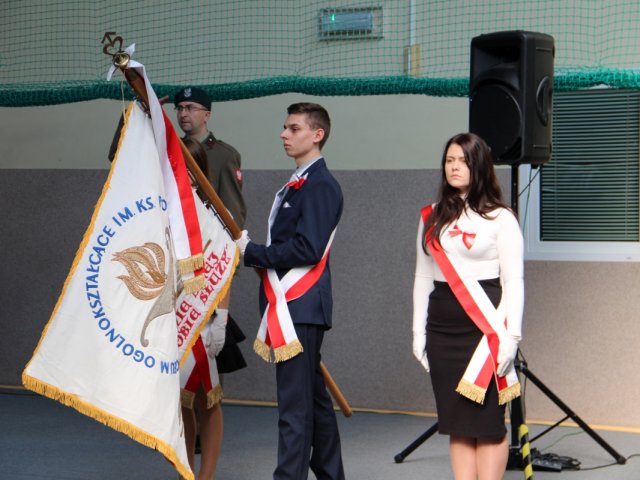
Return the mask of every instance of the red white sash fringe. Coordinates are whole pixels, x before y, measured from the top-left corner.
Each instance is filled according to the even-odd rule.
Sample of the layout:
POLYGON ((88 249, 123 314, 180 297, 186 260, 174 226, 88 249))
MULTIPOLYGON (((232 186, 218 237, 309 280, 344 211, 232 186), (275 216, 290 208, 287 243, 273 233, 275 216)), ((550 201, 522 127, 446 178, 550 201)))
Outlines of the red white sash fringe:
POLYGON ((201 383, 206 394, 208 410, 218 403, 219 403, 223 396, 223 391, 220 384, 218 371, 216 361, 208 355, 201 336, 199 336, 181 368, 191 372, 186 381, 181 386, 181 403, 183 407, 193 409, 195 395, 201 383))
MULTIPOLYGON (((207 355, 202 338, 207 333, 206 329, 215 319, 214 313, 219 303, 226 295, 231 285, 234 272, 239 261, 239 250, 235 247, 233 260, 229 272, 223 285, 216 294, 211 296, 212 300, 201 300, 207 308, 206 310, 199 310, 202 318, 211 320, 201 321, 189 338, 185 351, 181 358, 180 371, 181 401, 183 407, 192 409, 195 396, 201 383, 207 399, 207 408, 211 408, 223 399, 223 390, 220 383, 216 359, 207 355)), ((200 220, 201 230, 203 238, 206 242, 203 248, 206 256, 210 244, 216 245, 218 235, 225 234, 219 221, 213 218, 213 212, 201 202, 197 200, 196 206, 200 220)), ((216 292, 216 287, 212 287, 212 282, 216 284, 223 277, 216 277, 220 271, 215 271, 215 267, 209 265, 204 276, 212 292, 216 292)))
POLYGON ((329 239, 322 258, 318 264, 311 266, 292 268, 280 280, 275 269, 265 269, 262 273, 263 287, 268 303, 263 314, 257 337, 254 342, 254 351, 267 362, 280 362, 290 359, 302 352, 303 348, 297 337, 287 303, 304 295, 318 280, 324 271, 335 234, 335 229, 329 239), (273 356, 270 352, 273 348, 273 356))
MULTIPOLYGON (((457 259, 454 252, 446 253, 443 249, 427 236, 429 251, 440 268, 454 294, 465 311, 482 332, 483 336, 476 349, 458 385, 456 391, 462 395, 478 403, 483 404, 488 386, 492 379, 496 380, 499 404, 504 404, 520 396, 521 390, 519 381, 513 365, 504 377, 500 377, 496 374, 499 343, 499 336, 507 336, 505 311, 502 301, 496 309, 477 280, 463 278, 457 273, 461 270, 456 267, 457 259)), ((423 209, 422 214, 424 224, 432 209, 431 205, 423 209)))

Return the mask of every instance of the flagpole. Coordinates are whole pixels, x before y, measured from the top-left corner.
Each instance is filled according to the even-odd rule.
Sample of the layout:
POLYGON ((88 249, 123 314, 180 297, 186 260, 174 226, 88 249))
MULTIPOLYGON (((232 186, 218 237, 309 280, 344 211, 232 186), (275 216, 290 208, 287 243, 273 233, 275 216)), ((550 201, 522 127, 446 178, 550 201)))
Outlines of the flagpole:
POLYGON ((327 388, 338 405, 340 409, 345 417, 351 417, 352 413, 352 410, 348 402, 335 382, 326 367, 323 361, 321 361, 320 366, 327 388))
MULTIPOLYGON (((202 171, 180 138, 179 140, 182 152, 188 169, 194 177, 197 183, 199 189, 211 203, 220 219, 229 232, 232 238, 236 241, 241 235, 241 231, 236 223, 211 185, 207 177, 202 171)), ((114 57, 114 65, 122 71, 128 83, 148 108, 149 103, 144 80, 132 69, 128 67, 129 57, 126 53, 122 55, 126 59, 121 59, 117 53, 114 57)))
MULTIPOLYGON (((179 139, 182 152, 188 169, 194 177, 200 189, 211 203, 220 219, 227 229, 234 240, 240 239, 241 231, 219 197, 183 142, 179 139)), ((114 65, 122 71, 127 81, 136 94, 145 104, 148 109, 149 103, 145 82, 135 71, 128 66, 130 57, 127 53, 119 51, 112 55, 114 65)), ((321 360, 320 367, 328 389, 345 417, 350 417, 352 413, 351 407, 330 374, 323 362, 321 360)))

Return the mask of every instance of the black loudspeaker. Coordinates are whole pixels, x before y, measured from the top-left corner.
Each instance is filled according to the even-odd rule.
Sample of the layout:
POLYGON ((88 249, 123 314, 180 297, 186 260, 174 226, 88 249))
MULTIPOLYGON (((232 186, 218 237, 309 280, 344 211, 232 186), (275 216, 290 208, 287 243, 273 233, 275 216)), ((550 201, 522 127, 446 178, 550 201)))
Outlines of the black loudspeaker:
POLYGON ((551 154, 552 94, 553 88, 554 40, 551 35, 524 31, 504 31, 477 36, 472 39, 471 46, 469 130, 483 138, 491 148, 495 164, 541 164, 549 161, 551 154))

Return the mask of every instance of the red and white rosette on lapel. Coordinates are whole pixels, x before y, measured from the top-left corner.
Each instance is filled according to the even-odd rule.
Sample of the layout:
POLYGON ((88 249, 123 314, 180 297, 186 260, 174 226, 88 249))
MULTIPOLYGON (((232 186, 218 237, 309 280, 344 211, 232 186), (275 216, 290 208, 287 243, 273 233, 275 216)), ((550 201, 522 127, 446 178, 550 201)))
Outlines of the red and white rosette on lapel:
MULTIPOLYGON (((512 366, 504 377, 497 376, 498 354, 500 338, 507 336, 505 308, 502 303, 496 308, 491 301, 482 287, 477 280, 462 277, 459 272, 464 271, 459 267, 460 261, 454 252, 445 252, 443 248, 435 242, 427 232, 427 245, 430 253, 438 265, 451 289, 464 310, 484 335, 475 350, 459 384, 456 391, 465 397, 482 404, 488 387, 491 381, 495 380, 498 390, 499 404, 504 404, 519 396, 521 392, 520 385, 514 366, 512 366)), ((432 210, 430 205, 422 209, 422 218, 425 223, 432 210)))

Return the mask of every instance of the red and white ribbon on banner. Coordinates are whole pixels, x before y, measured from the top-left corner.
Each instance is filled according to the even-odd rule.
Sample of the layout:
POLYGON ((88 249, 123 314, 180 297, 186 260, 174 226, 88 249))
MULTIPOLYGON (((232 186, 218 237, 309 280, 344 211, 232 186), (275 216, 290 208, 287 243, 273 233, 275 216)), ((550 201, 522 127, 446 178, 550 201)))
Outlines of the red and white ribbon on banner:
POLYGON ((297 337, 287 302, 300 298, 316 283, 324 271, 335 234, 335 229, 330 236, 322 258, 316 265, 290 269, 280 280, 275 269, 265 269, 262 275, 263 287, 268 303, 263 314, 257 337, 254 343, 254 350, 266 361, 273 361, 278 362, 287 360, 302 352, 303 348, 297 337), (272 360, 271 349, 273 349, 274 360, 272 360))
MULTIPOLYGON (((434 239, 430 237, 430 232, 425 232, 426 238, 429 251, 445 277, 450 287, 463 309, 481 331, 483 335, 458 385, 456 391, 462 395, 478 403, 483 403, 486 391, 492 379, 496 381, 500 405, 506 403, 520 395, 520 385, 513 365, 505 376, 501 377, 496 374, 500 336, 507 336, 506 315, 502 303, 496 308, 491 301, 477 280, 463 278, 457 273, 461 270, 456 267, 457 260, 453 252, 448 255, 441 246, 436 244, 434 239)), ((433 208, 431 204, 421 210, 422 217, 425 224, 433 208)))
MULTIPOLYGON (((148 100, 156 146, 160 160, 163 175, 169 220, 174 248, 185 291, 194 292, 204 287, 202 240, 195 204, 194 196, 182 151, 179 139, 171 122, 162 108, 147 76, 143 65, 131 59, 128 66, 133 69, 144 79, 148 100)), ((134 45, 127 48, 128 53, 133 53, 134 45)))

